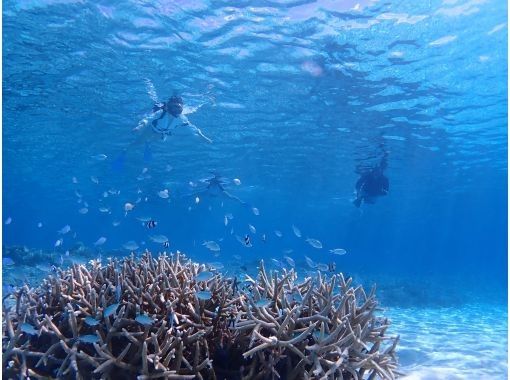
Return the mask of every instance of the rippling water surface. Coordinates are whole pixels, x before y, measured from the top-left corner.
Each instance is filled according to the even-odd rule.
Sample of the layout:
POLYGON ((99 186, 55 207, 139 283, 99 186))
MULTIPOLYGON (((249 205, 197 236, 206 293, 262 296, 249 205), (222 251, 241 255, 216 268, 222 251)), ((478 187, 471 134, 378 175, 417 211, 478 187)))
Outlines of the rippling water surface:
MULTIPOLYGON (((280 260, 289 254, 305 269, 304 254, 317 262, 336 262, 339 269, 358 275, 359 281, 383 283, 381 297, 389 305, 442 305, 487 298, 499 304, 506 303, 507 231, 507 13, 505 2, 494 0, 391 1, 126 1, 88 2, 68 0, 30 1, 3 1, 3 245, 54 251, 54 261, 67 263, 81 256, 77 248, 83 244, 92 256, 114 250, 127 251, 121 246, 132 239, 142 248, 161 249, 148 235, 163 234, 169 238, 172 249, 181 249, 199 260, 222 262, 232 272, 261 258, 280 260), (111 168, 117 155, 133 141, 133 128, 149 113, 156 99, 165 100, 175 92, 183 96, 189 120, 213 140, 212 145, 194 138, 172 138, 151 144, 152 158, 144 157, 144 147, 131 152, 122 171, 111 168), (352 206, 353 191, 360 172, 377 164, 387 156, 390 193, 372 205, 352 206), (231 199, 203 197, 197 202, 192 189, 213 171, 226 177, 228 192, 250 204, 248 208, 231 199), (149 216, 160 223, 153 233, 142 227, 138 217, 149 216), (62 226, 72 226, 61 247, 54 248, 62 226), (244 248, 234 236, 251 234, 253 248, 244 248), (215 240, 222 249, 215 255, 201 243, 215 240), (141 198, 134 210, 125 217, 124 204, 141 198), (320 240, 325 248, 318 250, 304 241, 308 237, 320 240), (332 256, 328 250, 346 248, 346 256, 332 256), (292 224, 302 229, 301 240, 293 234, 292 224), (164 189, 170 190, 168 200, 157 195, 164 189), (225 214, 234 215, 225 227, 225 214), (105 236, 104 245, 93 244, 105 236), (88 213, 80 213, 86 201, 88 213)), ((12 258, 17 264, 27 265, 22 248, 12 258)))

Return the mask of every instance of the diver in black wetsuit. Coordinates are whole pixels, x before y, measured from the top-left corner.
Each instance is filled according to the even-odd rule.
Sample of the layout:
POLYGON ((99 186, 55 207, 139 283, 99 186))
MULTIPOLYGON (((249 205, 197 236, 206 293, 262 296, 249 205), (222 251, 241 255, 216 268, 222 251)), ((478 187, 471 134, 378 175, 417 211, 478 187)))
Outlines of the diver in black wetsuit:
POLYGON ((389 181, 383 172, 387 166, 386 153, 377 167, 371 169, 367 172, 361 174, 361 176, 356 183, 356 198, 353 202, 354 205, 359 208, 362 203, 374 204, 377 197, 388 195, 389 189, 389 181))

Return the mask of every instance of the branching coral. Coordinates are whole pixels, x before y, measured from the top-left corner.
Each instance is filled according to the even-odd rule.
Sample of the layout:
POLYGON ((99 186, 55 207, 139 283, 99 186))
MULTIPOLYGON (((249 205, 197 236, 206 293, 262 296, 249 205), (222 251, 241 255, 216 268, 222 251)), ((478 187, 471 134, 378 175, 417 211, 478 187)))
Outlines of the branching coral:
POLYGON ((389 321, 376 316, 375 288, 367 295, 361 286, 351 287, 352 279, 346 279, 340 274, 327 278, 318 273, 317 277, 298 282, 295 270, 267 273, 262 261, 257 279, 249 278, 241 283, 235 278, 227 278, 187 259, 181 254, 154 258, 147 252, 138 261, 133 255, 120 261, 110 260, 105 266, 95 260, 90 266, 76 265, 44 280, 41 286, 31 289, 26 286, 16 291, 16 306, 3 311, 3 372, 6 377, 103 379, 277 379, 393 379, 397 375, 395 352, 398 338, 385 336, 389 321))

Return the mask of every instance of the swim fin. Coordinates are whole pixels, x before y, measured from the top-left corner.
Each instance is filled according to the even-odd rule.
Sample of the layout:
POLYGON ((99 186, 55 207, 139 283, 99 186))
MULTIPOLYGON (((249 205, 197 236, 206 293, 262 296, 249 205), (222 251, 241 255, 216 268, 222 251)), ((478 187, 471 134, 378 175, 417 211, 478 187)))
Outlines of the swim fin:
POLYGON ((123 150, 115 160, 114 159, 111 165, 113 171, 119 172, 123 170, 126 158, 126 150, 123 150))
POLYGON ((144 160, 145 162, 149 162, 152 161, 153 158, 149 143, 146 142, 145 144, 144 155, 144 160))

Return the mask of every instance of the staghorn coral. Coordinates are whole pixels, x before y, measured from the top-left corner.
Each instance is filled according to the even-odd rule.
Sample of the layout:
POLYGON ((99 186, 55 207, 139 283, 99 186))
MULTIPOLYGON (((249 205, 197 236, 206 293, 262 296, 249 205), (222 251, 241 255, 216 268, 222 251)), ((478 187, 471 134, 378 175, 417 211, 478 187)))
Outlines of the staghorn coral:
POLYGON ((362 287, 351 288, 352 279, 345 279, 341 273, 328 279, 319 275, 298 282, 295 270, 267 273, 262 261, 257 279, 249 277, 240 284, 236 278, 227 278, 187 259, 179 253, 169 256, 162 254, 155 258, 147 251, 139 260, 132 256, 119 261, 112 259, 103 267, 99 261, 92 261, 91 266, 77 265, 49 277, 37 288, 23 287, 15 292, 16 305, 3 311, 3 373, 6 378, 147 379, 372 379, 377 378, 392 379, 397 376, 395 350, 399 338, 384 336, 390 321, 376 316, 375 286, 368 296, 362 287))

